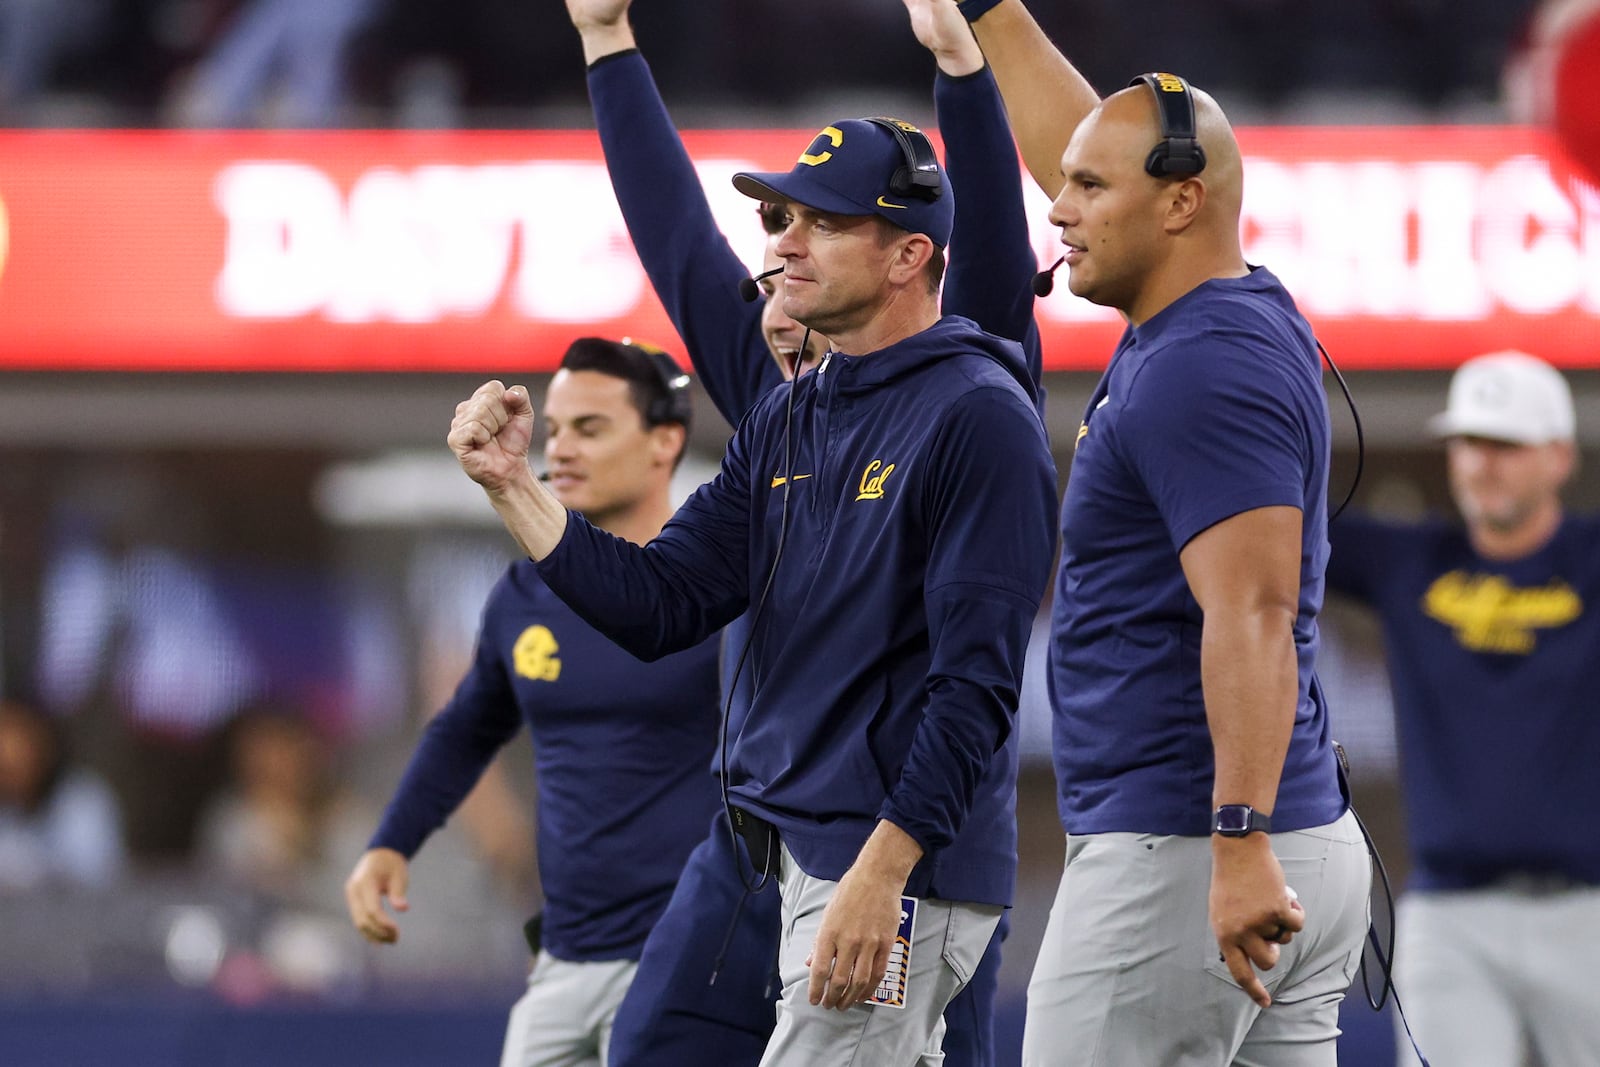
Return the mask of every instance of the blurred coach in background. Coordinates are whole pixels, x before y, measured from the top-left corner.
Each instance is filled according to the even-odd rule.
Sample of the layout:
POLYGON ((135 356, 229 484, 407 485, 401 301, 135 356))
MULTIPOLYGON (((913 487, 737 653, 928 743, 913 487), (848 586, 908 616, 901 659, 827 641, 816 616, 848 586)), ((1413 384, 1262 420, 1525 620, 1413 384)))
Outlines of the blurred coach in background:
POLYGON ((1600 953, 1600 772, 1600 516, 1565 514, 1559 494, 1575 470, 1574 413, 1569 388, 1558 370, 1529 354, 1502 351, 1468 360, 1451 380, 1447 408, 1430 426, 1445 442, 1450 489, 1465 526, 1443 521, 1403 524, 1349 515, 1332 525, 1328 586, 1374 609, 1381 621, 1399 735, 1402 785, 1414 869, 1397 917, 1397 979, 1419 1048, 1436 1063, 1453 1067, 1512 1067, 1532 1051, 1550 1067, 1600 1063, 1600 1002, 1591 973, 1600 953))

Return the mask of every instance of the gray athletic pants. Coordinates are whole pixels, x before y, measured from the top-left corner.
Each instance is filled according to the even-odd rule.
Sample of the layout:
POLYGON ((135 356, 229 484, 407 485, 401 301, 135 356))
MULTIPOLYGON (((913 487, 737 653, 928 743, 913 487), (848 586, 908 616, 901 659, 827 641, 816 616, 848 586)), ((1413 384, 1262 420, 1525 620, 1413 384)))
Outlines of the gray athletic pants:
MULTIPOLYGON (((1600 956, 1600 888, 1574 887, 1553 891, 1512 881, 1502 886, 1466 891, 1407 893, 1397 914, 1396 985, 1419 1048, 1435 1067, 1519 1067, 1536 1051, 1544 1067, 1577 1067, 1600 1064, 1600 988, 1593 973, 1600 956)), ((1418 1063, 1397 1017, 1398 1065, 1418 1063)))
POLYGON ((785 846, 779 874, 783 929, 779 960, 783 992, 777 1007, 777 1024, 760 1067, 936 1067, 943 1062, 944 1007, 971 978, 999 921, 1002 907, 924 898, 917 903, 905 1008, 858 1004, 843 1012, 809 1004, 809 968, 805 963, 820 927, 823 911, 839 883, 805 875, 785 846))
POLYGON ((1272 835, 1272 847, 1306 912, 1306 926, 1281 953, 1277 966, 1261 975, 1274 1003, 1264 1011, 1239 988, 1223 962, 1207 917, 1212 848, 1209 838, 1120 833, 1068 836, 1065 869, 1030 984, 1023 1056, 1024 1067, 1336 1067, 1337 1010, 1358 964, 1368 920, 1369 857, 1352 813, 1327 826, 1272 835))
POLYGON ((605 1067, 612 1025, 619 1005, 637 969, 637 961, 629 960, 577 962, 561 960, 541 950, 529 977, 526 991, 512 1008, 499 1067, 605 1067))

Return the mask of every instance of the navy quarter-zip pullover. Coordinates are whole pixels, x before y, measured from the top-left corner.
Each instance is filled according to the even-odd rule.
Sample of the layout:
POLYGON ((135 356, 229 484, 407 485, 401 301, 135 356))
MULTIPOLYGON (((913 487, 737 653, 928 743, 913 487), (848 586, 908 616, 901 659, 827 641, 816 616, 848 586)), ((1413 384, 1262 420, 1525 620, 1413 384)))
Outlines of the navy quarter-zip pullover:
POLYGON ((967 320, 949 315, 927 330, 865 357, 830 355, 819 370, 770 393, 739 426, 718 477, 695 493, 657 539, 643 549, 603 533, 573 514, 561 543, 538 567, 547 584, 595 627, 646 660, 692 645, 758 602, 772 576, 752 641, 753 701, 730 755, 729 790, 734 801, 771 820, 806 873, 835 881, 846 871, 879 818, 888 818, 919 842, 926 854, 908 880, 907 894, 992 904, 1009 904, 1015 876, 1014 758, 997 756, 1014 726, 1024 653, 1054 551, 1055 474, 1020 346, 984 333, 967 320), (790 389, 795 390, 792 425, 785 420, 790 389))

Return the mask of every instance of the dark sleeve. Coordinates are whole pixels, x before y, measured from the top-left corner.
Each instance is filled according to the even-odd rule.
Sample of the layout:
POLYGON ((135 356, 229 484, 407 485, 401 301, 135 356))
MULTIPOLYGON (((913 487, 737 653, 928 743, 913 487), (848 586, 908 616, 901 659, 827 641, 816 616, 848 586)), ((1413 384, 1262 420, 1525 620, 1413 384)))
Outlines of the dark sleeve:
POLYGON ((948 845, 963 827, 977 787, 1014 727, 1026 648, 1053 560, 1055 545, 1055 470, 1041 426, 1013 393, 987 387, 968 394, 947 416, 930 468, 940 472, 923 491, 930 546, 924 598, 931 640, 925 711, 901 774, 878 815, 902 828, 930 852, 948 845))
POLYGON ((1276 376, 1263 372, 1258 354, 1215 335, 1201 334, 1190 343, 1161 353, 1142 369, 1115 427, 1117 446, 1142 481, 1165 521, 1174 550, 1180 552, 1195 535, 1234 515, 1266 506, 1290 506, 1304 510, 1308 468, 1313 459, 1310 419, 1320 417, 1297 406, 1276 376))
POLYGON ((1031 282, 1038 269, 1029 234, 1019 162, 999 90, 989 67, 962 78, 938 74, 935 84, 936 113, 946 152, 946 170, 957 199, 942 311, 971 319, 987 332, 1023 343, 1030 375, 1036 384, 1041 381, 1042 363, 1031 282))
POLYGON ((1346 512, 1329 523, 1330 556, 1325 572, 1328 589, 1368 604, 1375 604, 1389 579, 1390 567, 1400 552, 1399 528, 1364 515, 1346 512))
MULTIPOLYGON (((738 283, 749 274, 718 228, 696 170, 664 106, 645 60, 636 50, 605 57, 589 68, 588 85, 597 127, 611 181, 635 249, 657 295, 680 336, 710 398, 726 420, 735 427, 754 402, 782 380, 760 333, 761 301, 746 303, 738 294, 738 283)), ((751 200, 750 227, 760 225, 751 200)))
POLYGON ((586 622, 637 658, 648 662, 702 642, 744 611, 748 597, 750 490, 747 459, 752 420, 746 419, 734 434, 717 477, 696 490, 652 542, 642 547, 594 527, 575 512, 569 512, 566 530, 555 550, 536 564, 541 578, 586 622))
POLYGON ((392 848, 410 859, 430 834, 439 828, 472 790, 498 750, 515 736, 522 723, 503 659, 489 641, 489 616, 496 599, 491 595, 472 664, 449 703, 428 724, 368 847, 392 848))

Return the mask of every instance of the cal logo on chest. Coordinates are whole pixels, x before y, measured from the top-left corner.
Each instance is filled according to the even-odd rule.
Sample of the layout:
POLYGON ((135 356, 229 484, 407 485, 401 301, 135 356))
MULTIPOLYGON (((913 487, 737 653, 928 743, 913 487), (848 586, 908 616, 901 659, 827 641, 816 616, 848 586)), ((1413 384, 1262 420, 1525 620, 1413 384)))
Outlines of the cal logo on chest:
POLYGON ((856 501, 873 500, 882 499, 885 495, 887 483, 895 470, 895 464, 891 462, 886 464, 880 459, 873 459, 865 468, 860 479, 856 501))

